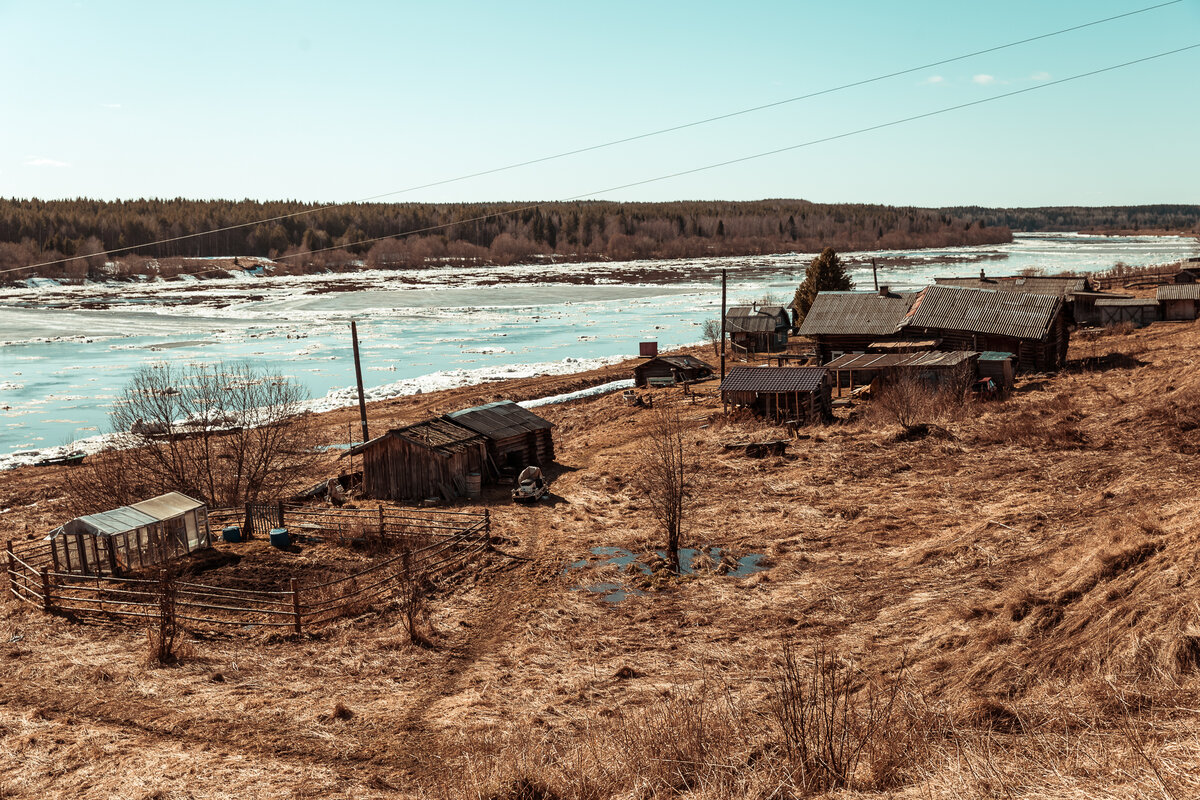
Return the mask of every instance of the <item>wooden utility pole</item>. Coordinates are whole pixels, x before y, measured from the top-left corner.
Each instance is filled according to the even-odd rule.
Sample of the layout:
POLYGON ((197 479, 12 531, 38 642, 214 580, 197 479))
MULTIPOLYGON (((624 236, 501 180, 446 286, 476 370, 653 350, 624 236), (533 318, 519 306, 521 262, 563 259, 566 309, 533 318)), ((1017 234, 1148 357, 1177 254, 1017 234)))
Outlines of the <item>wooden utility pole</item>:
POLYGON ((722 268, 722 289, 721 312, 721 340, 720 369, 721 381, 725 379, 726 366, 726 313, 727 285, 727 270, 722 268))
POLYGON ((879 289, 877 270, 875 258, 871 258, 872 267, 874 284, 874 288, 877 294, 879 289))
POLYGON ((369 441, 368 427, 361 367, 356 322, 352 320, 351 327, 355 368, 357 384, 362 432, 362 442, 369 441))

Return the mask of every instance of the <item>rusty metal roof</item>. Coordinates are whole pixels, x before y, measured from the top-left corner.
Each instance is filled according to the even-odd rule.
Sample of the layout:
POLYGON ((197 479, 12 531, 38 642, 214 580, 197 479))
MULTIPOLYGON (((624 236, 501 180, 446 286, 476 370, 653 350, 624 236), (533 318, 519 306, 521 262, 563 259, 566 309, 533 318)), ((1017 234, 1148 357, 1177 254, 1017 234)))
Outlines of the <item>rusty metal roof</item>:
POLYGON ((528 410, 511 401, 506 400, 453 412, 445 417, 492 440, 501 440, 532 431, 547 430, 552 427, 551 423, 528 410))
POLYGON ((923 290, 914 303, 903 323, 903 327, 962 331, 1024 339, 1042 339, 1063 305, 1059 296, 988 289, 977 289, 940 285, 932 285, 923 290))
POLYGON ((1158 286, 1156 298, 1158 301, 1173 300, 1200 300, 1200 284, 1194 283, 1190 284, 1174 284, 1158 286))
POLYGON ((736 367, 730 371, 720 385, 721 391, 738 392, 778 393, 791 392, 813 392, 821 387, 827 371, 825 367, 736 367))
POLYGON ((902 354, 847 354, 828 363, 824 366, 830 370, 863 370, 897 368, 952 368, 976 358, 979 353, 971 351, 949 351, 947 352, 925 352, 902 354))
POLYGON ((1012 292, 1055 295, 1063 297, 1090 290, 1090 284, 1087 278, 1082 276, 1003 276, 981 278, 971 277, 934 278, 935 284, 980 289, 998 289, 1012 292))
POLYGON ((875 292, 821 292, 816 297, 799 330, 801 336, 838 335, 852 335, 885 336, 895 334, 917 294, 913 293, 889 293, 885 295, 875 292))

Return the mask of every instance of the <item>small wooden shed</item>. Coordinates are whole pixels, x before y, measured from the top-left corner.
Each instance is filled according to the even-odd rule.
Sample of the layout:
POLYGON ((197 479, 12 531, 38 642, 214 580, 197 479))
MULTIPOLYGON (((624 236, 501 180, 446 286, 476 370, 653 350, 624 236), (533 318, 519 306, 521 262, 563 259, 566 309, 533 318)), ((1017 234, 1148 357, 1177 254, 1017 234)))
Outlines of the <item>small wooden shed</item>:
POLYGON ((1096 307, 1099 313, 1099 324, 1104 327, 1128 323, 1132 324, 1136 327, 1145 327, 1156 321, 1159 313, 1159 302, 1152 298, 1110 298, 1096 301, 1096 307))
POLYGON ((759 415, 772 419, 777 422, 792 421, 805 424, 832 419, 832 396, 828 370, 823 367, 768 367, 739 367, 731 369, 721 384, 722 403, 727 406, 749 408, 759 415))
POLYGON ((636 387, 659 386, 667 386, 692 381, 705 379, 712 376, 714 371, 712 366, 696 358, 686 355, 668 355, 649 359, 634 368, 634 379, 636 387))
POLYGON ((175 491, 136 504, 74 519, 51 532, 49 538, 56 571, 88 575, 117 576, 169 562, 185 555, 211 546, 206 505, 175 491))
POLYGON ((728 309, 725 323, 732 345, 747 352, 775 352, 787 349, 788 337, 791 327, 791 316, 786 309, 778 306, 735 306, 728 309))
POLYGON ((1156 298, 1161 310, 1161 318, 1170 321, 1188 321, 1197 319, 1200 314, 1200 283, 1187 283, 1185 284, 1171 284, 1158 287, 1156 298))
POLYGON ((351 449, 350 455, 361 454, 363 462, 363 491, 371 498, 407 501, 417 501, 432 497, 441 497, 449 501, 466 494, 468 476, 475 474, 482 476, 487 468, 487 443, 484 437, 469 429, 443 418, 437 418, 393 430, 351 449))
POLYGON ((966 387, 973 384, 976 377, 978 353, 967 351, 925 352, 882 354, 846 354, 824 365, 833 375, 833 383, 837 388, 837 393, 840 397, 845 387, 852 394, 856 386, 870 384, 877 379, 884 383, 894 380, 903 375, 912 375, 932 386, 947 385, 960 378, 966 387))
POLYGON ((486 451, 495 472, 518 470, 530 465, 545 466, 555 460, 551 423, 517 404, 506 400, 466 409, 446 415, 445 419, 466 428, 483 437, 486 443, 486 451))

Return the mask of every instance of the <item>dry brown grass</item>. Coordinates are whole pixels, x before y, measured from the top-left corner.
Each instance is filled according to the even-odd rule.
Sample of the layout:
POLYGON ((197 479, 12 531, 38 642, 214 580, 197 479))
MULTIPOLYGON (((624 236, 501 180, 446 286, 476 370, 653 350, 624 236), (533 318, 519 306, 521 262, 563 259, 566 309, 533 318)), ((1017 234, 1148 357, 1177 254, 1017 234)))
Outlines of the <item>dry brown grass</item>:
MULTIPOLYGON (((434 650, 412 646, 396 604, 378 606, 301 639, 251 630, 231 635, 184 632, 194 655, 172 670, 146 668, 142 629, 83 626, 8 602, 0 607, 0 785, 15 797, 203 796, 488 797, 780 797, 798 794, 768 714, 784 635, 805 652, 819 643, 869 677, 905 675, 888 732, 866 749, 852 780, 854 797, 1184 798, 1200 795, 1200 717, 1193 699, 1200 683, 1200 533, 1196 527, 1195 410, 1198 325, 1164 325, 1094 340, 1099 367, 1025 380, 1009 401, 977 405, 962 419, 943 421, 951 437, 896 442, 891 432, 861 423, 814 428, 781 458, 751 459, 722 449, 722 442, 777 432, 708 421, 720 405, 657 389, 655 405, 676 403, 697 427, 684 444, 707 478, 680 544, 769 555, 770 569, 743 580, 712 573, 658 583, 616 605, 582 589, 561 569, 601 544, 645 553, 661 538, 631 475, 647 420, 612 396, 548 409, 564 471, 554 477, 555 504, 513 508, 500 492, 484 496, 504 551, 433 587, 426 606, 434 650)), ((60 519, 53 469, 3 475, 0 523, 11 537, 37 536, 60 519)), ((539 390, 529 381, 426 396, 374 409, 381 418, 396 418, 539 390)), ((330 441, 343 434, 348 413, 327 418, 330 441)), ((632 581, 614 569, 604 580, 632 581)))

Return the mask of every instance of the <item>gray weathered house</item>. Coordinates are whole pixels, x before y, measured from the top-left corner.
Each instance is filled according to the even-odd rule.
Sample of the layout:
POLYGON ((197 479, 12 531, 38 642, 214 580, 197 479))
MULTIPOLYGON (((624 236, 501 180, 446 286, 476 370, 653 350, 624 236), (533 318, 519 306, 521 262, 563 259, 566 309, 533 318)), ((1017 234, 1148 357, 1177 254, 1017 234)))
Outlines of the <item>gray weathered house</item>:
POLYGON ((441 417, 395 429, 350 450, 350 455, 361 455, 363 467, 363 490, 368 497, 404 501, 418 501, 438 496, 449 501, 466 494, 468 476, 486 474, 488 453, 486 438, 471 430, 441 417))
POLYGON ((714 371, 712 366, 698 359, 688 355, 667 355, 650 359, 634 367, 635 386, 642 387, 671 385, 705 379, 712 376, 714 371))
POLYGON ((881 343, 905 339, 899 329, 917 293, 893 293, 885 285, 877 292, 819 292, 797 333, 814 341, 819 360, 824 363, 846 353, 860 353, 881 343))
POLYGON ((736 347, 748 352, 776 352, 787 348, 789 334, 791 327, 791 319, 787 309, 777 306, 733 306, 726 311, 726 329, 732 344, 736 347))
POLYGON ((1200 283, 1178 283, 1158 287, 1156 298, 1157 302, 1161 308, 1161 318, 1170 321, 1185 321, 1197 319, 1200 314, 1200 283))
POLYGON ((529 465, 547 466, 555 459, 551 423, 529 410, 511 401, 499 401, 492 403, 458 411, 445 415, 445 419, 471 430, 485 439, 488 458, 493 472, 520 470, 529 465))

